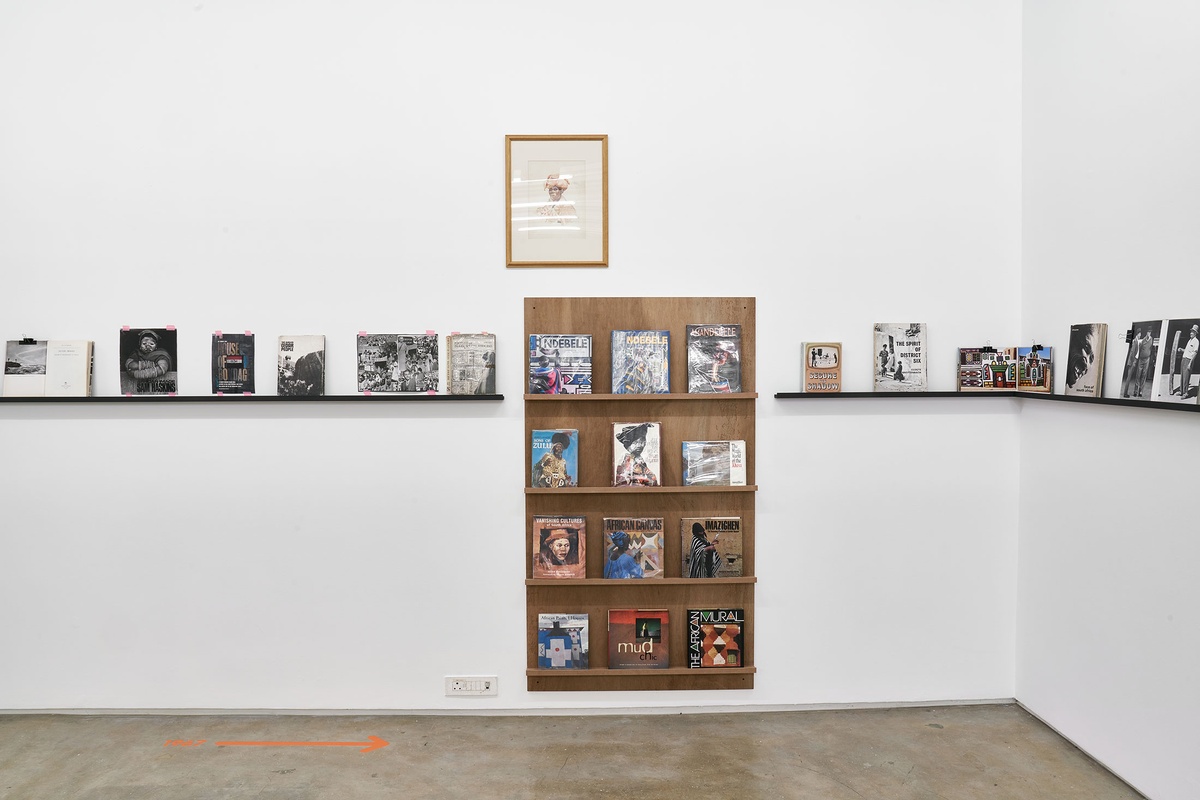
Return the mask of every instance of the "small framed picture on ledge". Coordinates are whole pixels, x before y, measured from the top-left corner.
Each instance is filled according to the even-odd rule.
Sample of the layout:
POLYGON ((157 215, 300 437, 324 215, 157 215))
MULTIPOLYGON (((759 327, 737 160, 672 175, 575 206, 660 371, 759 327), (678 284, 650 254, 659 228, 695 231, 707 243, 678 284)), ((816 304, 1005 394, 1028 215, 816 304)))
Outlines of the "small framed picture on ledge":
POLYGON ((508 267, 606 267, 608 260, 607 135, 508 135, 505 140, 506 184, 506 258, 508 267))

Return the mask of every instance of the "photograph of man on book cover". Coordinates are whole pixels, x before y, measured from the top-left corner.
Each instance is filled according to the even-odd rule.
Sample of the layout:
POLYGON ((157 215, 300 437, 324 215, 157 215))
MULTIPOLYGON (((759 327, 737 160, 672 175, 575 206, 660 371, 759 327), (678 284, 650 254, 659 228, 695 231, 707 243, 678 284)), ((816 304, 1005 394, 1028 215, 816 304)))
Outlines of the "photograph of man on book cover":
POLYGON ((1131 325, 1132 337, 1129 342, 1125 364, 1122 375, 1122 385, 1121 398, 1150 401, 1154 380, 1154 369, 1159 351, 1162 320, 1149 321, 1135 322, 1131 325))
POLYGON ((1164 348, 1154 400, 1164 402, 1196 404, 1200 388, 1197 384, 1200 379, 1200 364, 1195 362, 1200 349, 1200 318, 1168 319, 1166 331, 1162 340, 1164 348))

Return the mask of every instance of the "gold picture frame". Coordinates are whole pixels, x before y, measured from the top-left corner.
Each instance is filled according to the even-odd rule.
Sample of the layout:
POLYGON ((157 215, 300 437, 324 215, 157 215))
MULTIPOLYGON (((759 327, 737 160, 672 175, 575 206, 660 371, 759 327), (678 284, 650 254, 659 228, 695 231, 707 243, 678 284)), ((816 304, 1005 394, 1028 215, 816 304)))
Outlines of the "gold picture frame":
POLYGON ((608 198, 607 135, 506 135, 505 140, 506 195, 506 263, 509 268, 540 267, 608 267, 608 198))

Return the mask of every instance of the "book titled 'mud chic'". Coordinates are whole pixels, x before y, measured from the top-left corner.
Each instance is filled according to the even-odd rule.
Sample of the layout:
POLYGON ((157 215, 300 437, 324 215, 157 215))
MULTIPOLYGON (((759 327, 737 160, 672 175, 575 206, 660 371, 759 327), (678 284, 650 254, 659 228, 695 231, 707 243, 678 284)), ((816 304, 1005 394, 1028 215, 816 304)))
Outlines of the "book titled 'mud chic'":
POLYGON ((609 609, 608 631, 608 668, 613 669, 667 669, 669 665, 668 645, 669 637, 669 614, 667 609, 609 609))

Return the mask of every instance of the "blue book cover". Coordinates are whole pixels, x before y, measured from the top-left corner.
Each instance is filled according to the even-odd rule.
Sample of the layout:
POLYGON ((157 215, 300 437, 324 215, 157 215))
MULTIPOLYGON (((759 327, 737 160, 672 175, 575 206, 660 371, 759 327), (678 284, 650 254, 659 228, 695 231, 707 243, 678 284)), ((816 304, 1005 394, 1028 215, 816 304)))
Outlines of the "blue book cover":
POLYGON ((578 485, 578 431, 574 429, 559 429, 555 430, 532 430, 531 443, 532 463, 531 488, 555 488, 574 487, 578 485))
POLYGON ((669 368, 670 358, 670 332, 666 330, 614 330, 611 335, 612 375, 612 394, 649 394, 670 392, 669 368))

